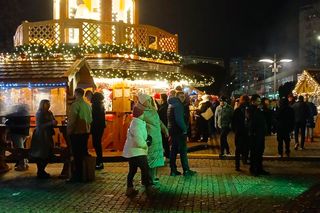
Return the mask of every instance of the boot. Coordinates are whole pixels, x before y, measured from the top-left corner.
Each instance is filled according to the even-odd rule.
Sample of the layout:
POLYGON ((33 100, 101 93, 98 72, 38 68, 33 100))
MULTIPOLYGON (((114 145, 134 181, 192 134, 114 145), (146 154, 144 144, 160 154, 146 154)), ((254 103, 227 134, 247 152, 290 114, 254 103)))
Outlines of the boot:
POLYGON ((125 195, 128 197, 132 197, 138 194, 138 190, 137 190, 132 187, 127 187, 125 195))

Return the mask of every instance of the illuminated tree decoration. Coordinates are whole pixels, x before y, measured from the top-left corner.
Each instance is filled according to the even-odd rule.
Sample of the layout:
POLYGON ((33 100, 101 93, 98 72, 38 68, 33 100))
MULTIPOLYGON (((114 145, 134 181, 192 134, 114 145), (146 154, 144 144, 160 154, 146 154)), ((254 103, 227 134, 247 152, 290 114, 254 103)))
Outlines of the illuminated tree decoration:
POLYGON ((48 47, 36 44, 27 45, 17 46, 13 52, 0 55, 0 60, 30 60, 63 59, 70 59, 81 58, 95 54, 109 54, 110 57, 114 56, 119 57, 133 57, 131 56, 139 57, 139 60, 159 60, 170 63, 174 64, 178 64, 182 62, 182 57, 178 54, 174 52, 167 52, 144 48, 145 47, 132 47, 124 45, 120 45, 104 44, 92 46, 88 45, 61 44, 52 47, 48 47))

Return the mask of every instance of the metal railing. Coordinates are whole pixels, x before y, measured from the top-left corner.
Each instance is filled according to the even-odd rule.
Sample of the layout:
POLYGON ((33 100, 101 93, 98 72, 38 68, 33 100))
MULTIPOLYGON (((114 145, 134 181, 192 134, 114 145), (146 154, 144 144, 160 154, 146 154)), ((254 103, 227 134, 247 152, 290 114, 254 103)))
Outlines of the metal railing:
POLYGON ((118 44, 124 44, 129 46, 142 47, 168 52, 178 52, 178 36, 174 35, 155 27, 147 25, 134 25, 121 22, 102 22, 93 20, 81 19, 68 19, 64 20, 55 20, 36 22, 23 22, 17 29, 14 38, 14 45, 17 46, 29 44, 37 44, 49 47, 60 44, 67 43, 77 43, 81 45, 118 44))

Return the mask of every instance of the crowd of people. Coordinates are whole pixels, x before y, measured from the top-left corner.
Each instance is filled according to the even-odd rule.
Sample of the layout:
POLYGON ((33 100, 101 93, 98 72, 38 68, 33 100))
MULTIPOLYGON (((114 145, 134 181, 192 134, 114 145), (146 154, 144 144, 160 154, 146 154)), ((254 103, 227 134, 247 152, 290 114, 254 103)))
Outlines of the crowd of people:
MULTIPOLYGON (((139 93, 133 107, 133 118, 127 131, 127 135, 122 156, 128 159, 129 167, 126 195, 133 196, 138 193, 133 184, 133 179, 139 167, 141 171, 141 183, 145 186, 147 194, 155 194, 159 181, 157 169, 169 163, 170 167, 170 176, 191 176, 196 175, 196 171, 190 170, 187 153, 187 140, 206 142, 213 140, 220 136, 220 158, 224 159, 226 155, 231 155, 228 139, 229 132, 234 131, 235 153, 235 171, 241 171, 239 163, 250 164, 250 173, 255 176, 269 174, 263 167, 263 157, 265 146, 265 136, 273 134, 277 135, 279 157, 290 156, 290 140, 293 133, 295 141, 294 150, 305 150, 305 132, 308 127, 307 134, 313 135, 312 130, 315 126, 314 118, 317 114, 317 109, 314 104, 300 95, 296 101, 292 95, 282 98, 277 102, 262 98, 256 94, 251 96, 243 95, 238 99, 230 103, 227 97, 221 97, 206 95, 192 97, 185 93, 180 86, 166 94, 161 94, 157 100, 147 94, 139 93), (180 154, 182 171, 178 169, 176 162, 177 154, 180 154)), ((85 93, 83 89, 77 88, 74 93, 75 99, 69 110, 67 126, 67 135, 70 140, 70 144, 74 164, 69 182, 81 182, 83 174, 83 161, 89 154, 87 145, 89 136, 91 133, 94 148, 97 155, 95 169, 99 170, 104 168, 101 140, 106 127, 105 118, 104 98, 101 93, 88 91, 85 93)), ((36 116, 36 127, 32 135, 30 155, 37 164, 37 178, 48 178, 51 176, 44 170, 53 155, 53 143, 54 127, 58 124, 50 108, 50 100, 41 100, 36 116)), ((15 112, 8 115, 6 124, 10 132, 11 139, 16 149, 23 149, 25 140, 29 133, 30 117, 25 106, 20 106, 15 112)), ((22 157, 16 162, 15 169, 18 171, 28 170, 28 160, 22 157)))
POLYGON ((196 125, 195 136, 189 135, 192 141, 208 142, 208 136, 214 138, 220 134, 220 159, 231 154, 228 141, 228 135, 231 130, 234 132, 235 150, 235 169, 240 172, 240 161, 241 157, 244 164, 250 164, 250 171, 253 175, 268 174, 263 168, 262 163, 262 158, 265 146, 265 136, 276 134, 278 145, 278 156, 282 158, 285 155, 290 158, 290 141, 293 134, 294 136, 294 150, 305 150, 306 132, 308 135, 308 140, 313 141, 313 129, 315 126, 315 117, 317 114, 317 107, 310 101, 302 96, 296 97, 290 95, 287 97, 283 97, 279 100, 270 100, 267 98, 261 98, 259 95, 255 94, 250 97, 245 94, 233 101, 229 104, 226 97, 222 96, 218 98, 214 96, 203 95, 195 106, 195 112, 194 116, 196 125), (206 113, 211 110, 213 113, 206 113))

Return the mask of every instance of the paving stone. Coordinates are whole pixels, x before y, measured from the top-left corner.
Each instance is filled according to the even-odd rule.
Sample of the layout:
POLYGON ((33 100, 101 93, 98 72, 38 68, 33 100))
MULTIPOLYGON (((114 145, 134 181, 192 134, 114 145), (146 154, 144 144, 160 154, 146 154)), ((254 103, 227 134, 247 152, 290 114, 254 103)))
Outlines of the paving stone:
MULTIPOLYGON (((249 175, 248 166, 243 166, 243 172, 234 172, 234 162, 229 160, 218 160, 210 159, 190 159, 190 167, 199 173, 195 176, 188 178, 183 176, 169 177, 169 167, 164 167, 159 170, 160 180, 160 192, 154 198, 148 198, 140 182, 141 177, 138 172, 134 183, 139 192, 136 198, 130 199, 125 196, 126 182, 128 167, 127 162, 106 163, 103 171, 96 173, 97 177, 96 182, 83 184, 66 184, 64 180, 57 179, 62 168, 62 164, 52 164, 48 165, 48 172, 54 176, 48 180, 39 180, 35 178, 36 172, 35 164, 31 164, 29 170, 25 172, 11 171, 1 176, 0 185, 0 212, 132 212, 265 212, 303 212, 303 209, 313 212, 320 212, 320 163, 314 161, 310 162, 290 161, 264 161, 265 168, 273 174, 269 176, 254 177, 249 175)), ((179 161, 178 168, 182 168, 179 161)))

